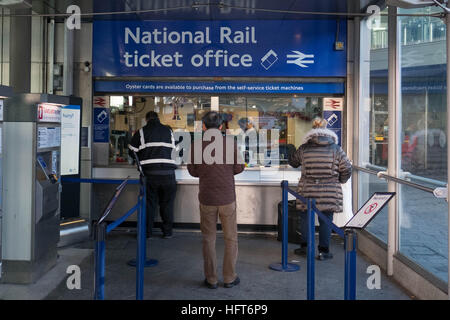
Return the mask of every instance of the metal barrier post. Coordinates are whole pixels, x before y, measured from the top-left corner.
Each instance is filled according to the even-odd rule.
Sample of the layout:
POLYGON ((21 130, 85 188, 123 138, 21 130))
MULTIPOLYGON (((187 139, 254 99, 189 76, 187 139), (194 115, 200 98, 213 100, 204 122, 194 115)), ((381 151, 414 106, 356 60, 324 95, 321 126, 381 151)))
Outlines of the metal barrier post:
POLYGON ((356 253, 357 235, 353 230, 349 229, 345 231, 345 244, 344 242, 345 250, 345 291, 344 296, 345 300, 356 300, 356 253))
POLYGON ((281 182, 282 190, 282 260, 281 264, 279 263, 274 263, 269 266, 270 269, 277 271, 281 271, 288 272, 297 271, 301 268, 297 265, 292 263, 287 263, 288 245, 288 181, 284 180, 281 182))
POLYGON ((307 199, 307 218, 308 224, 307 257, 307 300, 314 300, 315 298, 315 238, 315 214, 313 208, 312 210, 312 205, 316 206, 315 205, 315 199, 307 199))
POLYGON ((140 207, 138 211, 138 220, 137 245, 136 268, 136 300, 143 300, 144 277, 144 273, 146 254, 146 222, 145 202, 145 185, 141 185, 142 191, 139 197, 140 207))
MULTIPOLYGON (((147 183, 147 179, 144 175, 143 180, 143 186, 142 191, 143 189, 142 202, 142 210, 145 217, 147 216, 146 212, 147 204, 147 199, 146 195, 147 189, 146 190, 147 183)), ((155 266, 158 264, 158 260, 154 259, 147 259, 146 256, 147 252, 146 247, 146 242, 144 242, 144 261, 145 261, 144 266, 146 267, 150 267, 155 266)))
POLYGON ((106 230, 107 224, 103 222, 99 224, 94 224, 94 229, 95 251, 95 258, 94 265, 95 263, 94 274, 95 279, 94 284, 94 300, 104 300, 104 295, 105 273, 105 250, 106 230))
MULTIPOLYGON (((146 218, 146 178, 144 175, 141 179, 140 188, 140 194, 138 198, 138 215, 139 217, 139 212, 142 211, 145 218, 146 218)), ((143 241, 142 248, 144 256, 144 267, 150 267, 155 266, 158 264, 158 260, 154 259, 146 259, 146 241, 143 241)), ((129 265, 130 266, 136 267, 136 259, 132 259, 126 263, 129 265)), ((146 232, 144 229, 144 240, 146 239, 146 232)), ((140 238, 140 237, 138 232, 138 243, 140 238)), ((146 230, 146 224, 144 227, 145 227, 146 230)))

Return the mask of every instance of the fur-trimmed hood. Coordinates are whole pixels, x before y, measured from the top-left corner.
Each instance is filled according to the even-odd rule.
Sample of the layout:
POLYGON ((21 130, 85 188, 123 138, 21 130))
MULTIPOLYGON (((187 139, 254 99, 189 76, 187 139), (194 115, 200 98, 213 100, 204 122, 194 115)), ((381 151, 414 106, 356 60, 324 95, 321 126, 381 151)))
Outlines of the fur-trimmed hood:
POLYGON ((325 141, 322 140, 330 140, 328 144, 333 143, 338 144, 338 138, 334 131, 324 128, 316 128, 318 129, 313 129, 308 132, 304 138, 303 143, 304 144, 311 140, 315 140, 313 142, 319 143, 320 144, 324 144, 325 141), (320 137, 329 138, 327 139, 320 139, 320 137))

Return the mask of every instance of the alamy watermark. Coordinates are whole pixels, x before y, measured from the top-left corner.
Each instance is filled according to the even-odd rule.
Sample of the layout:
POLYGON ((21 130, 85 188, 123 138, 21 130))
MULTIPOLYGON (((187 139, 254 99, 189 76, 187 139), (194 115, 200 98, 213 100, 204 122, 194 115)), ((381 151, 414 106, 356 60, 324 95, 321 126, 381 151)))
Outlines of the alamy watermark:
POLYGON ((369 30, 371 30, 374 28, 378 28, 380 27, 381 19, 380 11, 381 11, 380 7, 376 5, 371 5, 367 8, 366 12, 371 14, 372 15, 368 17, 366 21, 366 25, 369 30))
MULTIPOLYGON (((228 129, 226 133, 225 138, 219 129, 209 129, 202 132, 198 131, 194 132, 194 137, 193 142, 189 131, 174 131, 174 140, 179 142, 172 152, 172 159, 177 165, 184 164, 242 164, 246 163, 250 166, 262 165, 268 167, 273 167, 276 171, 280 163, 279 129, 270 129, 270 137, 267 129, 253 130, 247 130, 247 132, 234 135, 228 129)), ((145 148, 145 144, 141 144, 138 149, 140 150, 145 148)))
POLYGON ((66 13, 70 14, 66 21, 66 27, 70 30, 75 30, 73 29, 80 30, 81 28, 81 10, 79 6, 75 5, 71 5, 67 8, 66 13))
POLYGON ((81 270, 79 266, 77 265, 71 265, 67 267, 66 272, 66 273, 70 275, 67 279, 66 284, 67 288, 70 290, 76 289, 79 290, 81 289, 81 270))
POLYGON ((366 273, 371 275, 367 278, 366 285, 369 290, 377 289, 381 289, 381 271, 379 266, 377 265, 371 265, 367 267, 366 273))

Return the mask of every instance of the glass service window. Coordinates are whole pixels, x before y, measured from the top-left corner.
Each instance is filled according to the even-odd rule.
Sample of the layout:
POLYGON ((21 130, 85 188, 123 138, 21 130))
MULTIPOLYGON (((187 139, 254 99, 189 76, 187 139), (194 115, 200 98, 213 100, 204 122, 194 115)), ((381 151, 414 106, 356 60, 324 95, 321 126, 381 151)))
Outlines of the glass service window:
MULTIPOLYGON (((228 95, 218 96, 218 110, 222 115, 224 121, 222 133, 234 135, 238 138, 240 134, 250 129, 256 132, 258 146, 255 153, 250 155, 252 160, 247 159, 247 167, 254 167, 280 165, 287 165, 288 153, 301 145, 304 137, 311 128, 311 124, 314 117, 323 115, 323 98, 319 97, 288 96, 280 97, 251 97, 228 95), (272 164, 270 159, 277 159, 272 164), (265 138, 260 140, 260 136, 265 138)), ((170 126, 173 131, 186 131, 190 133, 193 141, 195 130, 201 131, 201 118, 211 109, 211 96, 110 96, 110 103, 111 119, 110 126, 110 164, 131 164, 133 160, 129 157, 127 145, 134 133, 146 124, 145 118, 146 112, 153 111, 158 113, 161 123, 170 126)), ((245 152, 245 145, 240 150, 245 152)))

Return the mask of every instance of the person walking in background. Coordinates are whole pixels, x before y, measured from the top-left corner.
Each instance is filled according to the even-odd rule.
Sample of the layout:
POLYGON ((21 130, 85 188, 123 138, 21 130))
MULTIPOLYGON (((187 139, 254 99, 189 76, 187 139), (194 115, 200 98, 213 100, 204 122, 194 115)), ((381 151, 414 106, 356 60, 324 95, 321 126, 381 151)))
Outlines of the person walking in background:
POLYGON ((220 219, 224 236, 225 245, 223 263, 223 275, 224 287, 230 288, 240 283, 240 279, 237 275, 235 268, 238 254, 238 243, 236 209, 236 199, 234 175, 241 173, 244 169, 244 165, 238 154, 236 141, 227 144, 226 139, 235 139, 231 137, 223 137, 220 132, 222 125, 222 118, 218 112, 210 111, 202 119, 203 131, 216 130, 215 136, 223 139, 223 150, 215 150, 215 152, 223 151, 223 162, 219 163, 206 164, 203 156, 205 148, 212 142, 193 141, 195 143, 202 143, 202 155, 200 163, 194 163, 195 158, 194 154, 195 146, 191 148, 191 160, 187 167, 191 175, 199 178, 199 192, 198 197, 200 205, 200 226, 202 234, 202 248, 204 263, 205 285, 211 289, 218 288, 218 282, 215 243, 216 245, 216 233, 218 216, 220 219), (233 163, 227 163, 227 152, 233 152, 233 163), (227 145, 233 146, 234 150, 226 150, 227 145))
MULTIPOLYGON (((293 153, 289 156, 289 164, 295 168, 301 166, 301 177, 299 181, 297 192, 303 197, 316 199, 316 206, 326 217, 333 221, 333 212, 342 212, 343 206, 343 197, 341 183, 345 183, 350 177, 352 172, 352 168, 351 163, 342 149, 338 144, 338 137, 334 132, 326 128, 327 122, 321 118, 315 118, 312 125, 313 129, 306 134, 303 144, 293 153)), ((329 249, 331 234, 331 229, 319 216, 319 242, 318 249, 319 253, 317 259, 322 260, 331 259, 333 256, 329 249)), ((297 210, 301 210, 298 229, 301 235, 301 247, 295 250, 295 253, 299 255, 306 255, 307 239, 308 227, 306 221, 306 205, 297 199, 297 210)))
POLYGON ((142 128, 134 134, 129 145, 129 150, 131 157, 133 150, 137 155, 147 180, 147 204, 146 208, 147 216, 147 239, 152 236, 154 214, 159 204, 162 223, 163 238, 167 239, 173 237, 173 216, 174 204, 176 193, 176 185, 175 172, 176 166, 175 162, 172 158, 172 151, 175 147, 175 140, 171 129, 167 126, 161 124, 157 112, 151 111, 146 114, 147 125, 142 128))

